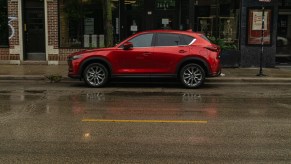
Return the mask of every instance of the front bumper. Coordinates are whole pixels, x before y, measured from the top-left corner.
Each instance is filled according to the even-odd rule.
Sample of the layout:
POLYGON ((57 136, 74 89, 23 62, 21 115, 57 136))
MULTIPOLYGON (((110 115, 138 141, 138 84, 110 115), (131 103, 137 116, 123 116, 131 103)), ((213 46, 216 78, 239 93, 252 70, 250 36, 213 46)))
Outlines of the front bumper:
POLYGON ((69 59, 67 60, 68 66, 68 77, 76 79, 80 79, 81 78, 81 74, 80 76, 77 66, 78 68, 78 64, 73 62, 75 61, 73 60, 69 59))

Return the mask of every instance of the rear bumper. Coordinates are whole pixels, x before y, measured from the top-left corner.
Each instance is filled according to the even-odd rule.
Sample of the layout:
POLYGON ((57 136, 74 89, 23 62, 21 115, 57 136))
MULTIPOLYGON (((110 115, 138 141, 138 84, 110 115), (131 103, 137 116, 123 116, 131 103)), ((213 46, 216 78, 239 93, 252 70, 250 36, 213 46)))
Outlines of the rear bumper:
POLYGON ((218 71, 212 72, 207 76, 212 77, 216 77, 221 75, 221 68, 220 65, 218 69, 216 70, 218 71))

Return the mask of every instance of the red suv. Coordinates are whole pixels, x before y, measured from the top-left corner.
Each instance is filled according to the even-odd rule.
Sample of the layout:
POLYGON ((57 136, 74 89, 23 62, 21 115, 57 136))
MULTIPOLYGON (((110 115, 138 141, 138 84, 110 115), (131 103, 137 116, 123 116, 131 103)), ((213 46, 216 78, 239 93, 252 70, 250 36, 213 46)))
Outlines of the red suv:
POLYGON ((67 57, 69 68, 68 76, 72 78, 78 78, 83 79, 88 86, 93 87, 103 87, 110 79, 118 77, 168 77, 179 78, 184 86, 190 88, 196 88, 200 86, 204 83, 205 77, 216 76, 220 74, 220 54, 221 50, 219 46, 211 43, 203 34, 190 31, 160 30, 152 30, 138 33, 126 39, 114 47, 108 48, 95 49, 87 50, 71 54, 67 57))

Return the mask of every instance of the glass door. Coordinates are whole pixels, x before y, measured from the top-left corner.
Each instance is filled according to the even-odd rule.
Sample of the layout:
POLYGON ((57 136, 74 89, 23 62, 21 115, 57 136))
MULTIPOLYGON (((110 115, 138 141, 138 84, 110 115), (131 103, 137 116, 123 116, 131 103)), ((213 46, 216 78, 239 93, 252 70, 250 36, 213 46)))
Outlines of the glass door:
POLYGON ((46 60, 45 47, 45 37, 44 16, 44 2, 41 0, 26 0, 24 4, 24 28, 23 26, 24 34, 24 40, 25 54, 24 59, 27 60, 46 60))
POLYGON ((278 25, 277 30, 276 55, 276 63, 279 65, 291 65, 291 11, 284 10, 280 10, 279 12, 277 25, 278 25))

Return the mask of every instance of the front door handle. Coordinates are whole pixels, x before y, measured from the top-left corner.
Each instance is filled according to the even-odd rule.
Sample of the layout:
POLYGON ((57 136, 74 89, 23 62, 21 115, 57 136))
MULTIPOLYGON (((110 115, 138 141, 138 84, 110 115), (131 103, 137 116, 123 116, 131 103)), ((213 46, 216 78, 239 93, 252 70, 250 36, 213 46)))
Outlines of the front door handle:
POLYGON ((152 54, 149 52, 145 52, 144 51, 143 56, 148 56, 152 54))

